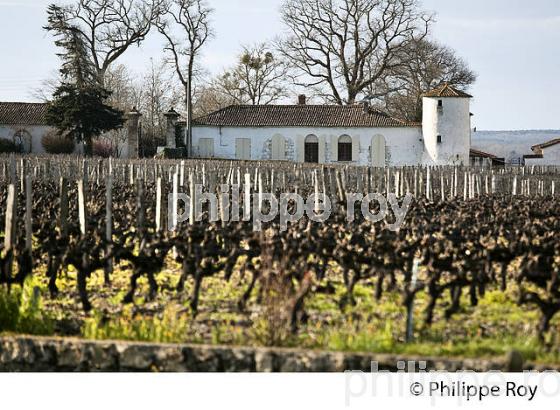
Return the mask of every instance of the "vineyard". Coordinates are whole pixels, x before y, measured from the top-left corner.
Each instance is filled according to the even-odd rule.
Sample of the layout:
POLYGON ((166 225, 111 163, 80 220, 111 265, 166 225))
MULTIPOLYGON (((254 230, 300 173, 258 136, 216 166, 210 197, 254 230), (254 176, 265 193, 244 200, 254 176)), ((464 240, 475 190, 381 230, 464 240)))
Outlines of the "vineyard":
MULTIPOLYGON (((560 240, 560 205, 555 188, 560 185, 560 169, 548 167, 516 168, 462 167, 379 169, 268 162, 83 160, 73 157, 20 158, 0 157, 0 212, 1 258, 0 331, 157 341, 305 347, 323 349, 479 355, 494 355, 515 346, 537 359, 560 362, 560 240), (265 193, 327 194, 333 207, 330 219, 318 223, 305 216, 281 230, 279 218, 264 222, 260 231, 241 217, 256 204, 265 215, 270 204, 260 198, 265 193), (408 193, 414 198, 399 230, 386 229, 396 216, 373 223, 356 211, 354 220, 347 221, 350 193, 394 195, 402 202, 408 193), (177 222, 176 214, 191 213, 198 190, 219 195, 218 221, 212 221, 209 202, 202 207, 202 221, 177 222), (178 200, 180 192, 190 195, 191 206, 178 200), (232 200, 239 193, 239 210, 232 200)), ((380 205, 372 201, 370 211, 379 211, 380 205)))

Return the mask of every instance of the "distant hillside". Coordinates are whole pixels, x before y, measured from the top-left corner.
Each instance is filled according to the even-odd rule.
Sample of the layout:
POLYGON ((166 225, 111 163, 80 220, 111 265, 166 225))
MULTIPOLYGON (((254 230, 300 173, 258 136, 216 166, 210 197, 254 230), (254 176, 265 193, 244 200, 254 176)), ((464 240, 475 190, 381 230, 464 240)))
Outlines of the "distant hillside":
POLYGON ((481 131, 473 132, 472 137, 472 148, 477 149, 503 157, 509 162, 515 161, 527 154, 532 154, 531 147, 538 144, 560 137, 560 130, 521 130, 519 131, 481 131))

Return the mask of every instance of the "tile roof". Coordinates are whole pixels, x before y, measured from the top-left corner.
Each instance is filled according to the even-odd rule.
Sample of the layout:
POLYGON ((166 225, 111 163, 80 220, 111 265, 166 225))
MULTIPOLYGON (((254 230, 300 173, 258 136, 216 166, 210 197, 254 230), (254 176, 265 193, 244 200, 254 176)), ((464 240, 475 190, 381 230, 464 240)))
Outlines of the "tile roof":
POLYGON ((444 83, 434 89, 423 94, 423 97, 447 98, 472 98, 472 95, 466 93, 452 86, 447 83, 444 83))
POLYGON ((200 126, 245 127, 340 127, 344 128, 361 127, 418 127, 422 124, 409 122, 393 118, 385 113, 372 109, 366 114, 362 105, 350 105, 346 106, 332 105, 232 105, 205 116, 195 119, 193 125, 200 126))
POLYGON ((45 117, 47 110, 47 104, 43 103, 24 103, 4 102, 0 102, 0 125, 47 125, 45 117))
POLYGON ((539 155, 542 155, 542 150, 558 144, 560 144, 560 138, 557 138, 541 144, 539 144, 532 147, 531 146, 532 151, 539 155))
POLYGON ((499 158, 495 155, 478 150, 474 149, 471 149, 470 152, 470 156, 473 157, 480 157, 485 158, 495 159, 499 158))

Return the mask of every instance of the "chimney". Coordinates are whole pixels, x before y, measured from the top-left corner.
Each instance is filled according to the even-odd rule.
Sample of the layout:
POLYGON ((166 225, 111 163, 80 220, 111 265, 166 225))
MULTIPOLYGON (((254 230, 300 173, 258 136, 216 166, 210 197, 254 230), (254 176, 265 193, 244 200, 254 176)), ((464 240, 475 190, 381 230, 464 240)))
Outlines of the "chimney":
POLYGON ((303 94, 298 96, 298 104, 301 105, 306 105, 306 95, 303 94))
POLYGON ((361 102, 364 114, 369 114, 370 112, 370 104, 369 100, 366 99, 361 102))

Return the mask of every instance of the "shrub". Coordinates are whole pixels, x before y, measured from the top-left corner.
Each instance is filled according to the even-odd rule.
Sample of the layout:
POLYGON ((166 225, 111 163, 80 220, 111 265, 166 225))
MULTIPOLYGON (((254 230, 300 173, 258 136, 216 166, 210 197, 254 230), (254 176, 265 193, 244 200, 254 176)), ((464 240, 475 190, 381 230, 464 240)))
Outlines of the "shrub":
POLYGON ((150 135, 144 134, 140 140, 140 153, 142 157, 146 158, 150 158, 154 157, 157 153, 157 148, 161 146, 165 146, 166 142, 165 138, 158 137, 154 135, 150 135))
POLYGON ((104 158, 108 158, 112 156, 114 156, 114 150, 112 145, 110 141, 104 140, 98 140, 93 142, 93 154, 94 156, 98 156, 104 158))
POLYGON ((12 141, 8 139, 2 138, 0 138, 0 154, 3 153, 20 153, 21 151, 20 147, 19 147, 12 141))
POLYGON ((50 131, 43 137, 41 142, 43 147, 47 153, 52 154, 72 154, 75 150, 76 145, 74 141, 69 137, 61 134, 56 131, 50 131))

